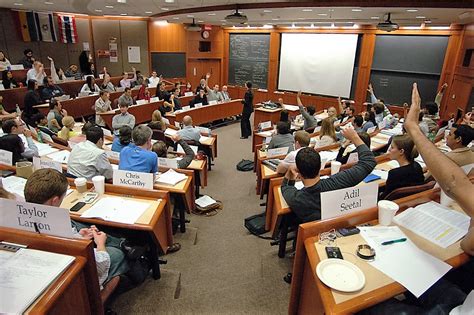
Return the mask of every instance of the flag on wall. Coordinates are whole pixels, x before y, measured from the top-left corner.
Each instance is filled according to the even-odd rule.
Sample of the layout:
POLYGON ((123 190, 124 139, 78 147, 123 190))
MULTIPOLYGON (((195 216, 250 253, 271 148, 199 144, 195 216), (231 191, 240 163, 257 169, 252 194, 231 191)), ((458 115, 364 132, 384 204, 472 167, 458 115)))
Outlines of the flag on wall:
POLYGON ((28 42, 35 41, 39 41, 39 34, 38 27, 36 23, 34 13, 32 12, 21 11, 17 11, 17 18, 19 25, 19 29, 21 32, 21 34, 23 41, 28 42))
POLYGON ((53 14, 49 13, 35 13, 35 17, 36 23, 38 27, 40 40, 47 42, 53 42, 57 41, 55 26, 53 20, 53 14))
POLYGON ((75 43, 79 40, 78 39, 76 24, 74 16, 63 15, 59 15, 58 18, 59 33, 60 41, 64 43, 75 43))

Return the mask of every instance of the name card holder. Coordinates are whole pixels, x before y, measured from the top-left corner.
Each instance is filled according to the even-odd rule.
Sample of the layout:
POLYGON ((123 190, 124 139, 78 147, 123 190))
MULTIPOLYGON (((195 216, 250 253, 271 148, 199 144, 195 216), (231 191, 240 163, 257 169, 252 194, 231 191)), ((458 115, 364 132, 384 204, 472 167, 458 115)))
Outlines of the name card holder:
POLYGON ((153 190, 154 174, 148 173, 137 172, 120 170, 114 170, 113 177, 113 183, 114 185, 130 187, 137 188, 143 188, 153 190))
POLYGON ((178 161, 175 159, 162 158, 158 158, 158 167, 169 168, 174 169, 178 169, 178 161))
POLYGON ((62 173, 62 164, 56 161, 44 159, 42 159, 38 157, 33 157, 33 165, 35 170, 41 169, 48 168, 54 169, 62 173))
POLYGON ((279 148, 271 149, 267 150, 267 156, 268 158, 272 158, 278 156, 283 155, 288 153, 289 149, 288 147, 282 147, 284 148, 279 148))
POLYGON ((0 149, 0 164, 4 164, 10 166, 14 165, 13 164, 13 154, 12 152, 0 149))

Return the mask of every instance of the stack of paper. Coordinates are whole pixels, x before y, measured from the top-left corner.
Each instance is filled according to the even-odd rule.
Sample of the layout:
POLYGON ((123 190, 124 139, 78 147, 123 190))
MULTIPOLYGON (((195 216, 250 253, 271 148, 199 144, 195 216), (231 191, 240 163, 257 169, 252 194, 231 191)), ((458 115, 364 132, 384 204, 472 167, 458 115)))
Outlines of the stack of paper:
POLYGON ((155 182, 169 185, 173 186, 182 181, 187 179, 187 177, 185 174, 179 173, 173 170, 174 169, 169 169, 169 170, 162 174, 158 176, 155 182))
POLYGON ((23 178, 15 176, 11 176, 7 177, 1 178, 1 182, 4 189, 10 192, 18 195, 24 198, 24 189, 27 180, 23 178))
POLYGON ((41 157, 58 151, 60 150, 52 147, 47 144, 36 142, 35 143, 36 147, 37 146, 39 152, 39 156, 41 157))
POLYGON ((42 293, 55 279, 61 275, 64 271, 75 259, 74 257, 65 255, 29 249, 20 249, 19 251, 7 258, 5 262, 0 265, 0 314, 12 313, 19 314, 24 312, 42 293))
POLYGON ((80 217, 91 218, 100 218, 104 220, 128 224, 134 224, 143 213, 148 209, 149 205, 148 203, 135 201, 118 197, 106 197, 100 199, 97 203, 83 213, 80 217))
POLYGON ((70 155, 70 151, 64 150, 63 151, 59 151, 54 153, 49 154, 46 156, 50 158, 54 161, 61 163, 67 163, 70 155))
POLYGON ((212 138, 210 137, 204 136, 200 136, 199 142, 202 143, 203 143, 210 140, 212 138))
POLYGON ((370 262, 371 265, 402 285, 413 294, 417 297, 419 297, 450 270, 451 266, 440 260, 421 250, 409 240, 405 234, 396 226, 383 227, 379 226, 375 227, 357 227, 361 230, 361 235, 371 247, 375 249, 376 254, 374 262, 370 262), (403 239, 404 237, 407 241, 398 242, 388 245, 382 245, 383 242, 403 239))
POLYGON ((394 221, 399 225, 404 227, 422 237, 436 244, 441 247, 445 248, 453 244, 467 234, 469 227, 470 217, 460 212, 446 208, 436 202, 432 201, 427 203, 419 205, 414 208, 410 208, 395 216, 394 221))
POLYGON ((166 134, 164 135, 171 136, 172 136, 178 133, 178 131, 170 128, 167 128, 164 133, 166 134))

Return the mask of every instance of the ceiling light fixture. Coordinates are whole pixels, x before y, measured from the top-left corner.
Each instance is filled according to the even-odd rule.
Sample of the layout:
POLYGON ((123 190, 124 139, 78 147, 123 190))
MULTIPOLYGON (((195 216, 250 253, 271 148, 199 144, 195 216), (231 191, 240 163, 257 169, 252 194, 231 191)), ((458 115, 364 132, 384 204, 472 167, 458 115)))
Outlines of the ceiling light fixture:
POLYGON ((272 11, 270 10, 263 10, 263 13, 272 13, 272 11))
POLYGON ((169 8, 163 7, 160 9, 164 11, 169 11, 169 8))
POLYGON ((217 14, 213 13, 209 13, 208 16, 215 16, 217 14))
POLYGON ((360 12, 363 10, 361 9, 352 9, 352 12, 360 12))
POLYGON ((311 12, 314 10, 310 9, 304 9, 301 11, 306 12, 311 12))
POLYGON ((279 21, 279 18, 272 18, 273 21, 279 21))
POLYGON ((194 18, 194 15, 187 15, 187 18, 194 18))
POLYGON ((371 19, 375 20, 381 18, 377 16, 372 16, 371 19))
POLYGON ((172 0, 165 0, 165 3, 173 3, 176 1, 172 0))
POLYGON ((196 22, 200 23, 204 23, 204 21, 203 20, 199 20, 196 22))
POLYGON ((95 12, 101 12, 103 11, 99 9, 95 9, 95 12))
POLYGON ((169 23, 165 20, 156 20, 153 22, 155 25, 162 26, 167 26, 168 24, 169 23))
POLYGON ((408 9, 405 11, 410 12, 418 12, 418 9, 408 9))
POLYGON ((181 18, 177 17, 173 17, 174 20, 179 20, 181 18))
POLYGON ((44 4, 48 5, 52 5, 55 3, 47 1, 45 2, 44 3, 44 4))
POLYGON ((119 15, 123 16, 127 16, 127 13, 122 13, 119 15))
POLYGON ((416 16, 417 19, 424 19, 427 17, 423 16, 416 16))
POLYGON ((115 6, 107 5, 104 7, 108 8, 113 9, 114 7, 115 6))
POLYGON ((15 6, 23 6, 23 4, 21 3, 14 3, 15 6))
POLYGON ((321 16, 326 16, 329 14, 323 13, 319 13, 316 15, 321 16))
POLYGON ((146 11, 145 14, 152 14, 154 12, 150 11, 146 11))

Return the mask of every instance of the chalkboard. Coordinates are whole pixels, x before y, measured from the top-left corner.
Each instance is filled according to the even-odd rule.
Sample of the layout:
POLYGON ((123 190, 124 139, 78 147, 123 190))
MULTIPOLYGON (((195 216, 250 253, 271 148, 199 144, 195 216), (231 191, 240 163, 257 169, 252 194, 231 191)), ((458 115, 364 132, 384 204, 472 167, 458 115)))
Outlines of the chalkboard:
POLYGON ((230 34, 229 61, 229 65, 228 84, 243 85, 247 81, 253 82, 252 83, 255 88, 267 89, 268 67, 269 56, 270 34, 230 34))
POLYGON ((166 78, 179 78, 186 77, 186 57, 185 53, 165 53, 151 52, 151 59, 152 69, 156 71, 158 75, 162 75, 166 78))
POLYGON ((438 84, 444 61, 448 40, 448 36, 420 36, 398 35, 377 35, 370 79, 377 97, 381 98, 388 104, 401 106, 405 102, 410 103, 411 95, 411 88, 413 83, 417 82, 422 100, 424 102, 434 101, 437 91, 438 84))

